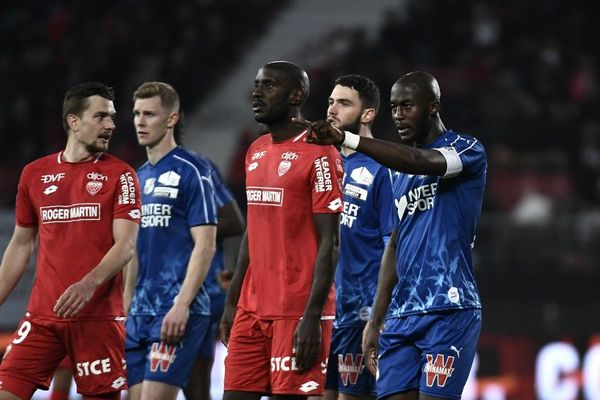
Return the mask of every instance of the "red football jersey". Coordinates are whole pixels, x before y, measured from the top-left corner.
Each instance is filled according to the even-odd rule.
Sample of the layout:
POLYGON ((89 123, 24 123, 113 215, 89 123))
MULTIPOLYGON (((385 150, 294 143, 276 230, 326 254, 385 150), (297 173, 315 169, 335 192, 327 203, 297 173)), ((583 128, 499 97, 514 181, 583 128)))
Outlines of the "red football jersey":
MULTIPOLYGON (((138 222, 140 218, 140 196, 138 180, 134 170, 124 162, 108 154, 103 154, 94 160, 77 163, 64 162, 61 158, 62 152, 36 160, 25 167, 20 178, 16 206, 16 222, 19 227, 38 227, 38 243, 37 270, 28 308, 29 313, 49 318, 58 318, 53 310, 56 301, 66 288, 80 280, 97 265, 114 244, 112 226, 114 219, 128 219, 138 222)), ((86 319, 113 318, 123 315, 123 279, 121 272, 97 288, 93 297, 79 313, 75 319, 82 320, 86 319)))
MULTIPOLYGON (((249 266, 243 283, 239 306, 263 319, 298 318, 302 316, 312 287, 315 260, 318 251, 316 230, 312 218, 314 213, 340 213, 343 207, 341 191, 341 179, 343 175, 343 166, 338 151, 332 146, 319 146, 303 142, 304 133, 284 142, 274 143, 269 133, 260 137, 250 145, 246 157, 247 220, 249 255, 249 266)), ((331 316, 335 314, 333 286, 323 309, 323 316, 331 316)))

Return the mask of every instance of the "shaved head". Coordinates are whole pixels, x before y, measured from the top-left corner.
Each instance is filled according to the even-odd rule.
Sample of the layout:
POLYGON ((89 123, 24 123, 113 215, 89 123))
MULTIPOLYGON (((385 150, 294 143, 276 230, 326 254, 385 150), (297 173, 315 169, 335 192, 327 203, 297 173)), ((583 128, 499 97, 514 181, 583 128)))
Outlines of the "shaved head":
POLYGON ((300 88, 304 92, 304 96, 303 101, 308 97, 310 89, 310 85, 308 76, 304 69, 296 64, 286 61, 274 61, 266 64, 263 68, 272 70, 277 71, 285 75, 291 85, 294 87, 300 88))
POLYGON ((414 71, 416 72, 411 72, 403 76, 396 81, 395 85, 399 85, 412 86, 419 93, 427 95, 431 100, 439 102, 441 97, 439 85, 435 77, 434 77, 428 73, 421 71, 414 71))

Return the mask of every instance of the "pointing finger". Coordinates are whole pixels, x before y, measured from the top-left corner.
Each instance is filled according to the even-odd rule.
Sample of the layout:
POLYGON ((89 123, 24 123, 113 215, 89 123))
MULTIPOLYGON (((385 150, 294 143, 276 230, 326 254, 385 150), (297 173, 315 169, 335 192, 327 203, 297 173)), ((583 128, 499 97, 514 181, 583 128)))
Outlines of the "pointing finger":
POLYGON ((305 127, 311 127, 312 123, 311 121, 306 120, 302 118, 298 118, 292 117, 292 122, 305 127))

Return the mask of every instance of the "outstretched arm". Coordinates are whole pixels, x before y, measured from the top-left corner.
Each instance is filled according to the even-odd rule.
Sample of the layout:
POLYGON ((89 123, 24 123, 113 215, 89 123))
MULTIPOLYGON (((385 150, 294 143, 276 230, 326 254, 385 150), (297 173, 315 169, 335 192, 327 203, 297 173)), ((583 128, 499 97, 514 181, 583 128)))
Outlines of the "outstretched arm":
POLYGON ((98 286, 112 278, 116 274, 128 263, 133 256, 134 252, 138 229, 138 224, 133 221, 125 219, 115 219, 113 222, 113 229, 114 244, 102 259, 99 264, 80 280, 68 287, 58 299, 54 307, 54 312, 60 317, 67 318, 76 316, 81 309, 85 306, 92 297, 98 286))
POLYGON ((5 251, 0 268, 0 306, 4 302, 21 278, 31 258, 37 232, 36 228, 28 228, 16 226, 15 227, 12 237, 5 251))
POLYGON ((448 169, 446 159, 439 150, 421 149, 398 143, 364 137, 341 131, 324 120, 312 122, 302 119, 292 118, 293 122, 306 127, 309 131, 306 142, 322 145, 339 145, 349 147, 365 154, 387 167, 400 172, 418 175, 434 175, 441 176, 445 175, 448 169))
POLYGON ((313 214, 313 221, 317 232, 318 250, 315 263, 312 288, 309 297, 303 316, 295 331, 293 347, 296 351, 296 363, 299 370, 305 370, 311 368, 317 360, 321 350, 321 320, 323 308, 333 282, 335 267, 333 254, 338 235, 339 225, 339 214, 313 214))

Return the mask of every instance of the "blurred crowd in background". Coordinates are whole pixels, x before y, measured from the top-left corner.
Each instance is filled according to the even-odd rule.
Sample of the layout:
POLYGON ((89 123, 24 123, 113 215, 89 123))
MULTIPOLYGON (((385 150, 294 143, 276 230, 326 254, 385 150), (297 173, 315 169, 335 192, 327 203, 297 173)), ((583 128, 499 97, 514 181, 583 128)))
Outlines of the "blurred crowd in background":
MULTIPOLYGON (((594 278, 600 278, 600 251, 596 243, 600 227, 600 53, 597 48, 600 27, 589 3, 559 0, 519 1, 409 0, 405 11, 390 10, 374 38, 359 29, 333 29, 328 35, 301 50, 311 79, 311 96, 304 109, 307 119, 324 118, 328 96, 337 75, 359 73, 371 77, 382 90, 382 107, 373 129, 377 137, 396 140, 387 100, 392 83, 404 73, 421 68, 438 77, 442 91, 442 116, 448 127, 480 138, 486 147, 489 159, 488 183, 476 253, 484 304, 487 297, 491 312, 524 301, 538 302, 528 323, 556 331, 566 308, 571 329, 592 330, 599 324, 579 321, 595 289, 594 278), (493 299, 507 300, 502 306, 493 299)), ((145 157, 136 142, 132 123, 130 93, 144 80, 164 80, 176 86, 188 111, 201 102, 210 90, 217 90, 220 81, 278 14, 292 0, 204 0, 173 2, 124 0, 112 2, 93 0, 83 2, 60 0, 50 2, 6 0, 0 6, 0 128, 0 205, 11 208, 21 167, 35 158, 61 149, 65 141, 60 119, 62 95, 72 84, 86 80, 101 80, 117 88, 118 127, 110 151, 137 167, 145 157)), ((241 126, 237 153, 229 156, 228 180, 243 206, 243 158, 247 145, 258 133, 241 126)), ((510 318, 497 316, 489 324, 510 329, 510 318)))

